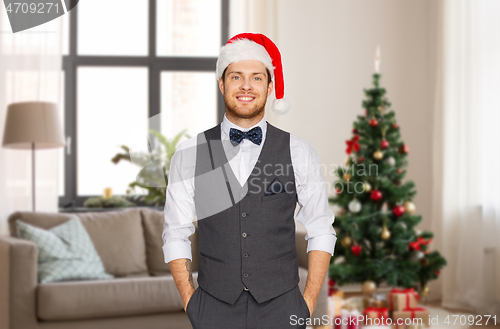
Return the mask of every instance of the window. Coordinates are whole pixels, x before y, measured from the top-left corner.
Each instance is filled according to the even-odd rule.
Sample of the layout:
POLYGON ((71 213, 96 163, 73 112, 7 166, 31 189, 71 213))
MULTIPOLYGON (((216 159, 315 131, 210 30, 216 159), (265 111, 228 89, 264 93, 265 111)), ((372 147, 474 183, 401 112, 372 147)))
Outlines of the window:
POLYGON ((122 153, 121 144, 132 148, 147 149, 147 133, 150 128, 156 129, 169 138, 186 129, 191 136, 216 125, 224 115, 224 100, 218 89, 215 73, 215 66, 219 49, 228 39, 228 24, 229 0, 87 0, 80 2, 65 18, 68 33, 65 37, 63 59, 64 91, 64 122, 67 141, 69 146, 62 151, 64 168, 61 172, 62 180, 60 187, 60 207, 70 206, 81 207, 88 197, 101 195, 104 188, 111 187, 114 195, 124 195, 129 183, 133 182, 140 168, 122 160, 117 166, 111 162, 113 155, 122 153), (156 115, 160 120, 152 120, 156 115))

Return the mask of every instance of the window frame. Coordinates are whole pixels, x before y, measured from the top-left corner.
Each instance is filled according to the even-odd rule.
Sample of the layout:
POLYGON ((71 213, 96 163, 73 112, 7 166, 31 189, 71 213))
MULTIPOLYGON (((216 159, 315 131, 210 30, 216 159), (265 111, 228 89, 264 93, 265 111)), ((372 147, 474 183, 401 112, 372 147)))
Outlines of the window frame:
MULTIPOLYGON (((79 67, 91 66, 114 67, 146 67, 148 71, 149 90, 148 95, 148 114, 149 118, 159 114, 161 102, 160 85, 161 72, 167 71, 202 72, 215 72, 217 57, 171 56, 157 56, 157 22, 156 18, 157 0, 149 0, 148 17, 148 34, 149 40, 147 56, 94 56, 78 55, 77 51, 78 37, 77 29, 78 23, 78 5, 69 12, 70 17, 69 32, 69 55, 63 55, 62 62, 62 69, 65 73, 64 86, 65 118, 64 116, 65 138, 70 140, 64 150, 64 184, 65 190, 63 195, 59 197, 59 208, 82 207, 85 200, 90 197, 95 197, 99 195, 77 195, 77 175, 78 171, 77 164, 77 110, 77 71, 79 67)), ((221 0, 221 26, 220 45, 225 44, 229 39, 229 0, 221 0)), ((225 112, 224 98, 218 90, 218 84, 214 81, 214 87, 217 93, 217 116, 220 122, 225 112)), ((149 128, 160 130, 160 127, 151 126, 149 128)), ((144 204, 136 202, 138 206, 147 206, 144 204)))

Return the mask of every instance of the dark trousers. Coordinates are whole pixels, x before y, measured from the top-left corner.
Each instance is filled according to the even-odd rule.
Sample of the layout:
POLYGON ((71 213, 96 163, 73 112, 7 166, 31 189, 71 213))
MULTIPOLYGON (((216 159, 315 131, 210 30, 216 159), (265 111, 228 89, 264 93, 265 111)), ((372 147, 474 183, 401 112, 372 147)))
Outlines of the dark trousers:
POLYGON ((189 319, 194 329, 276 329, 286 329, 290 328, 299 329, 305 329, 307 319, 310 318, 309 310, 298 285, 296 287, 278 296, 260 304, 255 300, 250 291, 243 290, 240 296, 235 303, 231 305, 214 297, 198 286, 188 303, 186 310, 189 319))

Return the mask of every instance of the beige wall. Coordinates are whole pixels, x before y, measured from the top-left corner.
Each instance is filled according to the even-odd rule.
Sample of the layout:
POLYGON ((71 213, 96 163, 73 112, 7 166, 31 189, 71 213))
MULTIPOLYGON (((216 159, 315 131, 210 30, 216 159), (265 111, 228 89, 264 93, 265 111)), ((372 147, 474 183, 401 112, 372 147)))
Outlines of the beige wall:
MULTIPOLYGON (((326 167, 343 164, 346 158, 345 140, 351 137, 352 122, 363 113, 361 103, 364 96, 363 88, 370 88, 374 69, 374 56, 377 45, 381 45, 381 85, 387 89, 387 94, 401 129, 402 140, 408 144, 410 149, 407 179, 413 180, 417 188, 417 195, 414 200, 418 213, 424 217, 418 229, 431 231, 432 199, 432 126, 435 80, 434 68, 436 53, 435 39, 436 27, 434 4, 429 0, 356 0, 352 1, 336 0, 316 0, 312 1, 294 0, 264 1, 253 1, 251 8, 251 22, 247 25, 248 31, 265 33, 273 39, 281 50, 285 77, 285 96, 292 102, 292 112, 282 117, 275 117, 268 113, 268 121, 309 141, 319 153, 322 162, 326 167)), ((436 298, 439 289, 435 282, 431 287, 431 299, 436 298)), ((331 184, 336 178, 326 173, 325 180, 331 184)))

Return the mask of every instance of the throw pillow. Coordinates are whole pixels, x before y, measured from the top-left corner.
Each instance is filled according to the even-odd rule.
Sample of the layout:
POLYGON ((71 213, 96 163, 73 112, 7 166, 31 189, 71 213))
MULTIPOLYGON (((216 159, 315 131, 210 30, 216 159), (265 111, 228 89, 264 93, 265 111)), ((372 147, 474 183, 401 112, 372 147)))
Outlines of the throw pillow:
POLYGON ((19 237, 33 242, 37 245, 38 251, 38 282, 43 283, 72 280, 101 279, 109 279, 114 277, 105 272, 102 262, 86 230, 78 218, 73 218, 60 225, 47 230, 36 227, 17 220, 16 225, 19 237))

